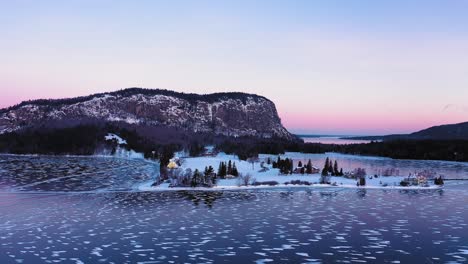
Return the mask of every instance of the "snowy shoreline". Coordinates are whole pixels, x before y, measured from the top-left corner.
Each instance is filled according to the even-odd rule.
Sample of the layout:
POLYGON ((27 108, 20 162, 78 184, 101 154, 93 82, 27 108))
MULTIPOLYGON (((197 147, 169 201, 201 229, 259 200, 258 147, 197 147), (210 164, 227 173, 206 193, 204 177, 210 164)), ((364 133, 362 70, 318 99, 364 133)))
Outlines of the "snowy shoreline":
POLYGON ((348 185, 342 185, 317 184, 307 185, 280 184, 272 186, 270 185, 246 186, 230 186, 226 185, 216 186, 210 188, 206 187, 169 187, 169 184, 165 183, 158 186, 151 186, 153 182, 147 182, 137 186, 137 190, 144 192, 151 192, 180 191, 234 191, 270 189, 300 188, 311 189, 338 189, 342 188, 351 189, 359 189, 402 190, 433 190, 442 189, 443 186, 432 185, 428 187, 414 186, 376 186, 368 185, 364 186, 348 185))
MULTIPOLYGON (((358 186, 356 178, 340 176, 329 176, 327 180, 328 184, 320 184, 321 180, 321 174, 316 172, 311 174, 295 172, 291 174, 287 174, 281 173, 279 168, 273 166, 270 162, 275 160, 279 157, 288 157, 306 162, 313 154, 309 154, 289 152, 278 156, 274 155, 260 154, 257 160, 248 162, 240 159, 236 156, 221 152, 213 155, 197 157, 188 157, 177 159, 179 164, 175 165, 175 170, 186 171, 186 170, 203 172, 205 168, 210 167, 216 169, 222 164, 232 163, 238 170, 241 175, 249 175, 250 179, 249 184, 245 187, 245 182, 241 185, 238 178, 217 178, 215 186, 184 186, 172 187, 170 183, 178 183, 170 180, 157 186, 151 186, 152 182, 135 185, 135 189, 143 191, 168 191, 191 190, 209 191, 226 190, 270 189, 285 188, 338 188, 371 189, 421 190, 438 189, 442 186, 430 184, 427 186, 419 185, 401 186, 400 184, 406 177, 397 173, 395 176, 387 176, 367 175, 364 186, 358 186)), ((341 154, 335 154, 330 156, 336 158, 341 154)), ((314 164, 317 167, 322 164, 314 164)))

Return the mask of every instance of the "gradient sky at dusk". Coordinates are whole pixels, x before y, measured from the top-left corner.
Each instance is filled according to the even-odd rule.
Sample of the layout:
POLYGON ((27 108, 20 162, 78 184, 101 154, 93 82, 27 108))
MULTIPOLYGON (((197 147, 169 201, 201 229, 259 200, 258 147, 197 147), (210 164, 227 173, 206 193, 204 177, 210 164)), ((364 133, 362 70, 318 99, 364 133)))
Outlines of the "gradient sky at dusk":
POLYGON ((178 1, 12 1, 0 0, 0 107, 6 107, 28 99, 69 97, 133 87, 163 88, 184 92, 206 93, 228 91, 239 91, 261 94, 273 100, 286 127, 296 133, 333 134, 374 134, 405 133, 440 124, 468 121, 468 1, 461 0, 431 1, 344 1, 178 1))

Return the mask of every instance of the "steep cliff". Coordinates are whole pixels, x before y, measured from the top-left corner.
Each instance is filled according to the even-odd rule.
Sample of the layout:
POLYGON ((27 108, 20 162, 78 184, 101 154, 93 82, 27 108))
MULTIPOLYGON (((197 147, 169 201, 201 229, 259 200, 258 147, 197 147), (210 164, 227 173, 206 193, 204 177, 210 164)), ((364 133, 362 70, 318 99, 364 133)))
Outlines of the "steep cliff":
POLYGON ((262 138, 277 137, 293 141, 294 137, 282 125, 274 103, 266 98, 258 95, 239 93, 220 93, 204 95, 179 93, 167 90, 131 88, 118 91, 68 99, 27 101, 15 106, 0 110, 0 133, 10 132, 32 127, 77 123, 87 120, 95 120, 105 122, 122 122, 137 125, 167 127, 182 129, 191 132, 211 133, 218 135, 237 137, 242 136, 252 136, 262 138))

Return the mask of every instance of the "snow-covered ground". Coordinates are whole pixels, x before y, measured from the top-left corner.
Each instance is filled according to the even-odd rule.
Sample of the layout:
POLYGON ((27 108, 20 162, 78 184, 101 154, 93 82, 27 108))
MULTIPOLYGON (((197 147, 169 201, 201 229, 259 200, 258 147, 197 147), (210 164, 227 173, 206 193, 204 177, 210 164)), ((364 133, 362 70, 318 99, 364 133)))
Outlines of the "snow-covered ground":
MULTIPOLYGON (((437 186, 432 185, 429 187, 413 186, 403 187, 399 185, 400 181, 405 177, 401 176, 392 176, 373 178, 367 177, 366 182, 366 186, 357 187, 355 179, 350 179, 342 177, 331 177, 331 183, 335 185, 320 184, 320 174, 313 174, 309 175, 305 174, 280 175, 279 170, 271 168, 271 165, 263 164, 269 168, 267 171, 262 171, 260 162, 265 161, 267 157, 274 157, 269 155, 260 155, 259 160, 253 164, 249 162, 240 160, 234 155, 228 155, 224 153, 220 153, 212 157, 192 157, 182 159, 182 164, 180 168, 185 170, 189 168, 193 170, 197 169, 202 172, 208 166, 212 166, 216 172, 221 161, 226 163, 230 160, 235 164, 239 172, 244 175, 249 174, 258 182, 275 181, 280 184, 273 186, 266 185, 238 187, 238 179, 219 179, 216 186, 212 188, 189 188, 170 188, 168 184, 161 184, 160 186, 152 187, 152 182, 148 182, 143 184, 138 187, 140 190, 147 191, 180 190, 191 190, 195 189, 200 190, 240 189, 272 188, 297 187, 302 187, 306 186, 313 187, 330 187, 353 188, 375 188, 398 189, 427 189, 440 188, 437 186), (312 183, 312 185, 286 185, 285 183, 296 180, 305 181, 312 183)), ((302 157, 297 153, 288 153, 295 157, 302 157)), ((289 155, 284 157, 291 157, 289 155)), ((313 164, 316 166, 319 164, 313 164)))
POLYGON ((119 145, 123 145, 127 144, 127 141, 123 139, 117 135, 116 134, 108 133, 109 134, 105 136, 105 140, 116 140, 119 145))

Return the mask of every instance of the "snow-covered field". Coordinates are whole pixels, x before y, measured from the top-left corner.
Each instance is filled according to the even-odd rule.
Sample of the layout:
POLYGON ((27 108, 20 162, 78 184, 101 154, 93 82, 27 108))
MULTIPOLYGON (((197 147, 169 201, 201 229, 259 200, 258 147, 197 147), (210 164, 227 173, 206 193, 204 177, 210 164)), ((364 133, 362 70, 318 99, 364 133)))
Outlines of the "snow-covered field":
MULTIPOLYGON (((238 179, 219 179, 216 186, 212 188, 206 188, 196 187, 198 188, 183 187, 171 188, 168 183, 153 187, 151 187, 152 182, 148 182, 141 185, 138 188, 143 191, 183 190, 218 190, 270 188, 299 187, 321 187, 350 188, 374 188, 397 189, 432 189, 440 187, 432 185, 429 187, 413 186, 403 187, 399 185, 400 181, 405 177, 401 176, 392 176, 373 178, 367 177, 366 182, 366 186, 356 186, 356 179, 350 179, 343 177, 331 177, 331 183, 334 185, 323 184, 319 184, 320 180, 320 174, 313 174, 309 175, 305 174, 280 175, 279 169, 273 169, 271 165, 263 164, 269 168, 267 171, 263 171, 260 163, 269 157, 274 160, 277 156, 264 155, 260 155, 259 160, 253 164, 249 162, 240 160, 234 155, 228 155, 224 153, 220 153, 212 157, 192 157, 182 159, 182 164, 180 168, 185 170, 189 168, 193 170, 197 169, 202 172, 208 166, 212 166, 216 172, 221 161, 226 163, 230 160, 235 164, 239 172, 244 175, 249 174, 258 182, 275 181, 280 184, 273 186, 266 185, 252 186, 238 186, 238 179), (285 183, 296 180, 305 181, 312 183, 312 185, 286 185, 285 183)), ((289 153, 283 157, 305 158, 299 153, 289 153)), ((313 164, 314 166, 321 167, 321 164, 313 164)))

